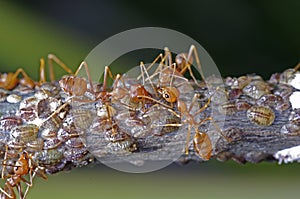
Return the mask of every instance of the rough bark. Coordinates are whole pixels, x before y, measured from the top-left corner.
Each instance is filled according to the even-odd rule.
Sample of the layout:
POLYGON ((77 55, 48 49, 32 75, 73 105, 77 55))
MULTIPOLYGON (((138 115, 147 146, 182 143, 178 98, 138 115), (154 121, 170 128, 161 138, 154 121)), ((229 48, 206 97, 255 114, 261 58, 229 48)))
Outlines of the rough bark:
MULTIPOLYGON (((276 96, 285 95, 281 100, 275 102, 270 105, 275 114, 275 120, 271 125, 267 126, 254 124, 247 116, 247 112, 248 108, 259 104, 258 96, 253 97, 249 94, 245 94, 244 90, 239 90, 240 94, 233 94, 238 90, 233 86, 227 85, 225 89, 229 98, 229 102, 235 104, 241 101, 246 102, 249 107, 236 109, 236 107, 229 109, 225 120, 224 125, 220 125, 221 131, 225 136, 231 139, 231 142, 220 136, 218 131, 214 130, 208 131, 210 122, 205 123, 199 127, 199 131, 207 133, 211 138, 213 149, 212 157, 222 161, 232 159, 240 163, 252 162, 255 163, 262 161, 275 161, 274 154, 280 150, 300 145, 299 124, 297 117, 291 117, 296 112, 292 108, 288 97, 296 90, 291 86, 274 78, 270 82, 266 82, 267 88, 262 95, 275 94, 276 96), (273 108, 280 103, 286 103, 287 107, 282 109, 273 108)), ((169 133, 159 136, 151 136, 151 138, 143 138, 135 140, 135 146, 137 150, 133 152, 115 153, 110 153, 110 150, 106 142, 102 142, 103 138, 99 141, 94 143, 94 145, 87 147, 87 152, 82 159, 77 159, 75 164, 68 164, 68 160, 61 166, 53 165, 47 173, 56 172, 68 167, 67 165, 76 166, 83 166, 89 164, 96 154, 102 160, 107 163, 119 163, 124 161, 128 161, 135 164, 139 164, 139 159, 143 159, 161 161, 167 160, 171 161, 178 158, 178 148, 184 150, 184 142, 187 130, 187 126, 183 126, 178 133, 169 133), (157 156, 157 151, 161 154, 167 153, 165 155, 157 156), (89 148, 93 150, 92 154, 89 154, 89 148), (166 146, 169 151, 164 151, 166 146), (174 147, 174 154, 171 152, 174 147), (82 165, 80 161, 83 161, 82 165), (52 167, 55 167, 54 171, 52 167)), ((6 97, 14 93, 23 98, 34 95, 36 90, 21 92, 19 88, 12 91, 2 91, 3 98, 0 104, 1 116, 13 115, 19 110, 19 103, 9 103, 6 97)), ((195 152, 193 145, 190 144, 188 155, 182 155, 176 162, 185 163, 191 161, 203 161, 195 152)), ((218 123, 225 115, 218 110, 214 110, 211 105, 201 113, 203 118, 211 116, 211 110, 217 111, 213 118, 218 123)), ((203 86, 195 86, 195 92, 205 95, 206 89, 205 84, 200 84, 203 86)), ((2 153, 4 150, 5 140, 6 134, 1 131, 2 145, 2 153)), ((205 100, 199 100, 200 107, 204 105, 208 98, 205 100)), ((91 107, 85 107, 86 110, 94 108, 91 104, 91 107)), ((71 107, 68 114, 72 114, 72 105, 71 107)), ((255 78, 248 82, 249 85, 255 78)), ((62 148, 67 146, 63 143, 62 148)), ((59 98, 64 98, 60 95, 59 98)))

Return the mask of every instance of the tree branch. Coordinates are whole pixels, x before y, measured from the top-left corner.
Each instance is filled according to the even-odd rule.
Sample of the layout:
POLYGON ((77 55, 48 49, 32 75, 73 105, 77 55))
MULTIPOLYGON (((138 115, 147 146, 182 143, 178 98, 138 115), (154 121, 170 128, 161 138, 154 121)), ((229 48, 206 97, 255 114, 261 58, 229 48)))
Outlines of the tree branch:
MULTIPOLYGON (((211 116, 218 125, 225 115, 224 111, 227 111, 225 122, 223 126, 220 125, 221 133, 232 141, 225 140, 216 129, 208 131, 210 122, 205 123, 199 127, 199 132, 206 132, 210 137, 212 142, 213 150, 212 156, 221 161, 225 161, 232 159, 240 163, 252 162, 255 163, 262 161, 275 161, 274 155, 279 151, 288 148, 300 145, 299 116, 297 109, 293 110, 289 101, 289 97, 296 89, 282 80, 283 73, 273 75, 270 81, 264 81, 256 76, 247 75, 246 84, 242 84, 240 80, 244 78, 229 78, 225 79, 225 92, 228 96, 229 102, 219 103, 216 110, 211 104, 200 114, 203 118, 211 116), (247 116, 248 109, 255 106, 263 106, 268 107, 275 112, 275 121, 269 126, 254 124, 247 116), (212 116, 212 110, 216 113, 212 116)), ((63 143, 58 147, 58 151, 63 154, 49 164, 43 164, 48 173, 54 173, 62 170, 80 166, 84 166, 93 162, 95 155, 102 158, 107 163, 119 163, 125 161, 138 164, 136 160, 143 159, 160 161, 165 160, 173 160, 178 158, 178 148, 184 149, 187 126, 181 128, 177 133, 169 133, 159 136, 151 136, 151 139, 145 137, 135 139, 133 152, 113 153, 112 150, 105 141, 104 134, 96 139, 88 148, 83 145, 77 146, 72 145, 69 138, 78 136, 70 136, 64 139, 58 138, 63 143), (169 149, 174 147, 174 154, 170 151, 165 151, 165 147, 169 149), (157 156, 157 150, 160 154, 167 153, 166 155, 157 156)), ((21 85, 12 91, 1 90, 0 114, 4 117, 14 115, 20 111, 20 102, 14 103, 8 102, 7 97, 12 94, 20 96, 23 100, 40 92, 40 88, 35 90, 25 89, 21 85)), ((201 83, 195 86, 195 93, 201 94, 198 102, 201 108, 207 101, 208 91, 205 84, 201 83)), ((189 148, 189 154, 180 157, 176 162, 185 163, 191 161, 203 161, 195 152, 192 143, 189 148)), ((11 138, 10 131, 6 131, 2 130, 0 135, 1 141, 1 162, 3 161, 5 146, 11 138)), ((61 130, 68 117, 74 113, 71 105, 61 120, 57 131, 61 130)), ((66 102, 65 93, 56 91, 60 89, 57 84, 54 93, 55 98, 66 102)), ((40 158, 36 158, 43 163, 53 161, 48 159, 42 160, 40 153, 40 158)), ((94 108, 93 104, 82 109, 89 110, 94 108)), ((41 137, 45 141, 40 129, 37 137, 41 137)), ((45 153, 50 150, 43 148, 45 153)), ((280 161, 285 161, 282 156, 280 161)), ((77 129, 76 133, 81 134, 77 129)), ((94 122, 90 121, 90 125, 94 122)))

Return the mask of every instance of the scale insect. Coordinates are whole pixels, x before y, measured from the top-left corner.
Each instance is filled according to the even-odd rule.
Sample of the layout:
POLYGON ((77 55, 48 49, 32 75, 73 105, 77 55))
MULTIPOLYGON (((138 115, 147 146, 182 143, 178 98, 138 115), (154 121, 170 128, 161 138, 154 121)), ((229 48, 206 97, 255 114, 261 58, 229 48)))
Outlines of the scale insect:
POLYGON ((107 89, 107 80, 109 77, 118 82, 122 76, 119 75, 113 76, 108 66, 105 67, 103 84, 100 90, 95 91, 90 75, 87 63, 83 61, 78 68, 73 76, 66 76, 62 78, 59 82, 60 86, 65 93, 69 96, 64 104, 55 111, 52 115, 57 113, 72 101, 81 103, 78 105, 73 105, 73 111, 71 111, 75 119, 75 125, 79 130, 86 131, 90 128, 93 123, 93 119, 97 119, 101 120, 100 124, 101 123, 106 132, 105 138, 109 143, 113 147, 120 146, 120 150, 125 150, 133 145, 133 140, 131 136, 118 127, 118 125, 113 118, 115 114, 113 109, 111 105, 111 100, 117 100, 124 97, 124 93, 120 92, 116 92, 116 87, 114 86, 111 91, 107 89), (91 118, 90 114, 90 110, 85 110, 81 105, 90 103, 99 104, 99 111, 97 111, 97 118, 91 118), (82 67, 84 67, 88 78, 88 82, 83 78, 76 76, 82 67), (92 94, 91 96, 85 95, 88 91, 92 94), (85 117, 86 119, 81 118, 85 117))
POLYGON ((274 112, 271 108, 263 106, 253 106, 247 110, 247 116, 250 121, 255 124, 261 126, 269 126, 274 122, 275 118, 275 114, 274 112))

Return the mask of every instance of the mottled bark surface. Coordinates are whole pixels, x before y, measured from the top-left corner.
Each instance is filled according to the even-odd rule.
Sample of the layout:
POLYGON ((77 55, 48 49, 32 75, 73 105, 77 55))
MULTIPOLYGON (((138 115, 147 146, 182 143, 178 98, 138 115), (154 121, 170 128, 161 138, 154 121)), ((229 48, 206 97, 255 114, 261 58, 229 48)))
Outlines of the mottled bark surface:
MULTIPOLYGON (((262 161, 275 161, 274 154, 280 150, 299 145, 300 143, 298 115, 293 116, 293 111, 288 97, 296 90, 294 88, 278 79, 274 79, 270 82, 266 82, 260 79, 258 86, 254 83, 254 88, 250 87, 254 93, 249 93, 245 87, 258 80, 249 76, 249 80, 245 86, 235 85, 228 83, 228 77, 225 89, 227 97, 229 98, 229 106, 225 107, 225 102, 219 103, 217 107, 212 107, 212 104, 202 112, 200 117, 212 117, 220 127, 223 134, 232 141, 229 141, 220 136, 218 131, 214 130, 208 130, 212 124, 207 122, 199 127, 199 131, 207 133, 211 138, 213 149, 212 157, 222 161, 232 159, 240 163, 252 162, 255 163, 262 161), (247 110, 254 106, 260 106, 269 107, 275 114, 275 119, 270 126, 256 124, 250 121, 247 115, 247 110), (224 106, 227 111, 227 115, 222 111, 219 106, 224 106), (262 98, 272 95, 269 101, 262 98), (218 124, 225 117, 224 125, 218 124), (262 81, 265 84, 266 88, 261 88, 262 81), (281 99, 273 99, 275 95, 281 99), (211 116, 211 110, 215 112, 211 116), (241 102, 243 105, 236 105, 241 102)), ((171 161, 176 160, 179 156, 178 149, 183 149, 179 152, 184 154, 185 139, 187 128, 187 124, 178 131, 169 133, 159 136, 154 136, 136 139, 133 147, 138 148, 134 152, 116 153, 110 153, 112 146, 108 146, 103 137, 104 135, 93 137, 93 135, 89 137, 94 142, 87 147, 80 153, 77 151, 73 153, 64 142, 60 147, 63 152, 69 149, 69 158, 62 159, 63 164, 53 165, 49 168, 48 173, 54 173, 70 166, 83 166, 89 164, 96 154, 103 161, 107 163, 119 163, 124 161, 136 164, 140 164, 139 159, 143 159, 159 161, 171 161), (78 154, 79 158, 75 157, 78 154)), ((2 91, 3 98, 0 104, 0 111, 2 116, 13 115, 18 111, 20 103, 11 103, 7 101, 7 96, 14 93, 23 98, 34 95, 36 89, 29 92, 22 92, 16 89, 12 91, 2 91)), ((177 161, 181 163, 185 163, 191 161, 203 161, 195 152, 193 145, 190 140, 189 154, 181 156, 177 161)), ((195 93, 205 96, 207 89, 203 83, 203 86, 195 86, 195 93)), ((2 158, 3 158, 5 142, 9 139, 7 132, 1 132, 2 144, 2 158)), ((92 115, 96 113, 92 110, 95 105, 92 104, 81 109, 89 110, 92 115)), ((199 99, 200 106, 204 105, 208 98, 199 99)), ((72 105, 66 114, 72 114, 72 105)), ((58 94, 55 98, 66 100, 58 94)), ((94 122, 90 120, 90 125, 94 122)), ((38 136, 42 136, 39 132, 38 136)))

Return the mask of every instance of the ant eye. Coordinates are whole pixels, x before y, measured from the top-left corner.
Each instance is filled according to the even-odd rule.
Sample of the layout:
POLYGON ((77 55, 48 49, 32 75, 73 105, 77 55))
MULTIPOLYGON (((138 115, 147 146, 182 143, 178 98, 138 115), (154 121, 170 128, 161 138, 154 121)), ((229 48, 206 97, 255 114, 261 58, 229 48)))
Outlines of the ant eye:
POLYGON ((169 98, 170 97, 169 94, 164 94, 164 98, 169 98))

